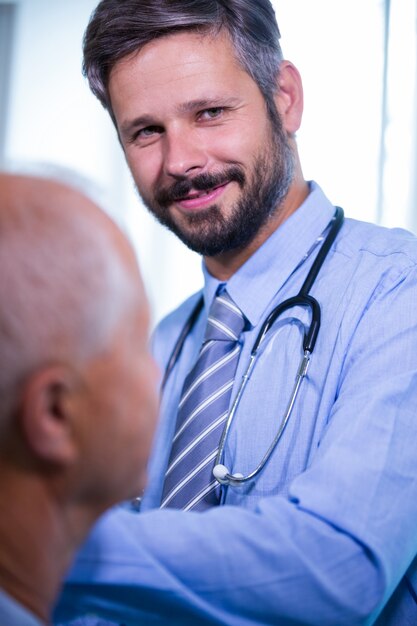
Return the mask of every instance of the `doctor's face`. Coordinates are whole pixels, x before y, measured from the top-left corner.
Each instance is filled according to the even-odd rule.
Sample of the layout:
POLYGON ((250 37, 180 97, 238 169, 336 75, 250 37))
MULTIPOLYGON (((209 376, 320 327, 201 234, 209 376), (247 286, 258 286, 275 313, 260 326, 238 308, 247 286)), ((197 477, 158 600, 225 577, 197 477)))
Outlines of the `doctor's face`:
POLYGON ((194 250, 207 256, 245 247, 252 240, 285 198, 293 178, 293 156, 278 115, 273 120, 269 117, 264 99, 257 85, 238 63, 228 37, 223 32, 216 37, 189 32, 183 32, 160 38, 144 46, 138 53, 122 59, 112 70, 109 83, 109 91, 121 141, 138 190, 151 212, 194 250))

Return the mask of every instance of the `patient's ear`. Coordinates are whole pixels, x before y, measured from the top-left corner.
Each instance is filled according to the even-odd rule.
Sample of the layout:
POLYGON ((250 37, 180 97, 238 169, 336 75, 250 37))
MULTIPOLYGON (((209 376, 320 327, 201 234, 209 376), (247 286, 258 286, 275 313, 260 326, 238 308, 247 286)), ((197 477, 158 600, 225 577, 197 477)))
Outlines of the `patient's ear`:
POLYGON ((74 376, 68 367, 57 365, 52 365, 35 372, 25 383, 21 397, 19 421, 26 444, 36 458, 43 461, 61 465, 67 465, 75 459, 77 451, 74 435, 73 417, 69 407, 68 397, 74 384, 74 376))
POLYGON ((289 135, 295 134, 301 124, 303 109, 303 89, 300 75, 296 67, 290 61, 281 61, 279 74, 277 79, 278 89, 274 99, 282 121, 283 127, 289 135))

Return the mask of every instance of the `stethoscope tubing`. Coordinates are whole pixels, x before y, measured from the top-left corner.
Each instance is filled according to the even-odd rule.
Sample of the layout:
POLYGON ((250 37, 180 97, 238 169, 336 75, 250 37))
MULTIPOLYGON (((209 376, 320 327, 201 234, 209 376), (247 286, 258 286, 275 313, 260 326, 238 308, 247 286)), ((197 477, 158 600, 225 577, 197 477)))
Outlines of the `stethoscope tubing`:
MULTIPOLYGON (((299 391, 301 383, 307 372, 311 355, 315 347, 321 323, 321 310, 318 301, 309 293, 336 238, 344 222, 344 213, 340 207, 336 207, 335 214, 330 224, 330 228, 301 288, 297 295, 289 298, 274 308, 264 321, 253 345, 248 366, 242 378, 236 395, 229 413, 220 439, 219 446, 214 466, 213 473, 220 484, 237 486, 253 479, 262 471, 272 454, 281 438, 289 419, 299 391), (266 335, 279 316, 287 310, 297 306, 305 307, 311 311, 311 320, 308 331, 304 333, 303 344, 303 353, 289 402, 276 434, 267 451, 260 462, 254 470, 245 476, 237 473, 231 474, 227 468, 221 464, 227 438, 243 393, 255 365, 257 353, 266 335)), ((194 326, 204 306, 204 299, 201 295, 187 319, 170 355, 161 386, 161 393, 180 355, 187 337, 194 326)))

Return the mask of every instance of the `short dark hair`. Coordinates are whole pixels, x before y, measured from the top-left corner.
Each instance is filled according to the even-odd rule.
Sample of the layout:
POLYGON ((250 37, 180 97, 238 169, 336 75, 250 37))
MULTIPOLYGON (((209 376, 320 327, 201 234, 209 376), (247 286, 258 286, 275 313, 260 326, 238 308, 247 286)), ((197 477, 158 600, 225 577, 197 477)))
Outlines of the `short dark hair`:
POLYGON ((280 34, 271 0, 101 0, 92 15, 84 36, 83 47, 83 73, 88 79, 90 88, 114 119, 108 89, 108 83, 111 70, 120 59, 139 50, 150 41, 176 32, 192 30, 216 34, 223 29, 228 33, 240 64, 258 85, 264 97, 270 115, 276 110, 273 100, 277 87, 277 77, 282 54, 279 42, 280 34))

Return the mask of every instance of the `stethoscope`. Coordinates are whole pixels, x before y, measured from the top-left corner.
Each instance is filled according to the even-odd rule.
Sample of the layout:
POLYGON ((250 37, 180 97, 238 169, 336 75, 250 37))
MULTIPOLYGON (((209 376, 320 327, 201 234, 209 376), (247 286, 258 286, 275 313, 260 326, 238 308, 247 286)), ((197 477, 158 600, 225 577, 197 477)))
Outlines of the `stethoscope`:
MULTIPOLYGON (((302 381, 306 375, 312 353, 314 349, 320 327, 321 317, 320 303, 309 293, 321 269, 329 251, 335 239, 343 224, 344 214, 340 207, 336 207, 335 214, 324 232, 328 231, 306 278, 298 294, 285 300, 273 309, 264 322, 259 332, 251 352, 248 366, 242 377, 239 387, 231 408, 228 414, 220 440, 218 450, 213 469, 213 475, 220 484, 236 487, 256 477, 266 465, 281 438, 292 412, 302 381), (245 476, 240 473, 231 474, 229 470, 222 462, 228 435, 242 396, 255 365, 258 352, 268 332, 279 316, 289 309, 296 306, 300 306, 310 311, 311 319, 309 326, 305 330, 303 340, 303 352, 290 398, 277 432, 267 451, 256 468, 245 476)), ((178 360, 187 337, 194 326, 203 307, 204 300, 201 296, 185 323, 176 342, 169 359, 161 386, 161 394, 169 377, 178 360)))

